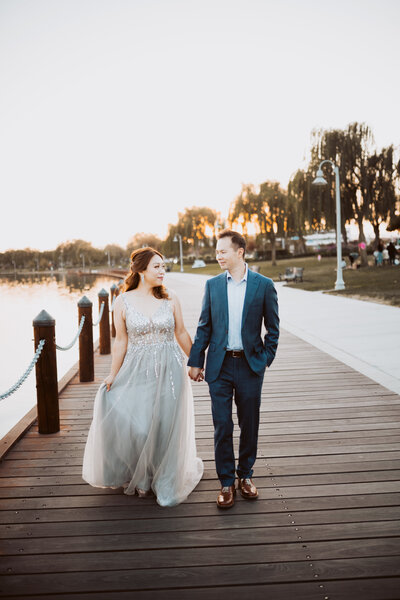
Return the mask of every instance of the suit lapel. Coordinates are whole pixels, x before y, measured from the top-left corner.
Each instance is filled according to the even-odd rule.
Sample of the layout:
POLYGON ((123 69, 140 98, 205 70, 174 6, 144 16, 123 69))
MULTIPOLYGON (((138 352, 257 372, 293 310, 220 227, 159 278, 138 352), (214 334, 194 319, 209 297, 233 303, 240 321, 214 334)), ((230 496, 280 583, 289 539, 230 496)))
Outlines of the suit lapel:
POLYGON ((219 275, 217 291, 219 302, 219 308, 221 316, 224 320, 225 325, 225 329, 228 329, 228 307, 227 284, 227 280, 226 273, 219 275))
POLYGON ((243 310, 242 319, 242 327, 243 327, 249 311, 259 285, 259 278, 248 268, 247 284, 243 310))

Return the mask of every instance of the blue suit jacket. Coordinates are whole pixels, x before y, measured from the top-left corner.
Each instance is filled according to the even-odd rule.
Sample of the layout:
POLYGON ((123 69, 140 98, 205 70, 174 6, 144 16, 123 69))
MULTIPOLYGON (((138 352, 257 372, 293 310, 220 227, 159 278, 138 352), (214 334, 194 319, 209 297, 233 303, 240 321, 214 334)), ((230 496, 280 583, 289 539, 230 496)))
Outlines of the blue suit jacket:
MULTIPOLYGON (((250 368, 259 375, 263 374, 265 368, 271 364, 275 356, 279 337, 279 323, 277 294, 272 280, 248 269, 247 284, 242 317, 241 332, 244 352, 250 368), (267 332, 263 341, 261 335, 263 318, 267 332)), ((225 356, 228 340, 228 313, 227 280, 226 272, 205 282, 206 284, 201 313, 193 345, 189 356, 188 365, 203 368, 205 359, 205 351, 208 346, 205 380, 211 382, 217 380, 225 356)))

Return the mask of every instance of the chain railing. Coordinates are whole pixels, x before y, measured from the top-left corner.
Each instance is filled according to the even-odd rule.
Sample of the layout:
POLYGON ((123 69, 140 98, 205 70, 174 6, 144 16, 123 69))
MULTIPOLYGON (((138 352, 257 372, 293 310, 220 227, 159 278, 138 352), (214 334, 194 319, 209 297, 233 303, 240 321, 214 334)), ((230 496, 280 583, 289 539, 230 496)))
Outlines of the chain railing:
POLYGON ((31 362, 25 372, 11 388, 3 394, 0 395, 0 401, 12 395, 24 382, 30 374, 32 370, 39 358, 45 343, 45 340, 40 340, 37 349, 33 358, 31 362))
MULTIPOLYGON (((37 346, 34 357, 26 370, 16 383, 0 396, 0 401, 12 395, 22 385, 36 364, 36 387, 38 414, 38 427, 39 433, 55 433, 60 429, 59 417, 57 363, 56 350, 65 351, 71 349, 79 338, 79 378, 81 382, 94 381, 94 366, 93 327, 99 326, 99 354, 109 354, 111 350, 110 340, 109 305, 108 293, 103 288, 98 294, 100 306, 98 319, 92 323, 92 302, 84 296, 78 303, 78 311, 80 320, 78 330, 72 341, 66 346, 60 346, 55 343, 55 320, 45 310, 41 311, 33 321, 35 344, 37 346), (46 343, 45 349, 42 355, 42 352, 46 343)), ((113 299, 111 309, 112 313, 117 295, 113 299)), ((115 286, 111 291, 113 296, 116 290, 115 286)))
POLYGON ((96 327, 100 322, 102 318, 104 310, 105 303, 103 300, 101 303, 101 307, 99 312, 99 316, 97 321, 93 323, 93 327, 96 327))
POLYGON ((76 342, 80 335, 82 331, 85 320, 85 316, 82 316, 78 329, 78 330, 75 336, 70 344, 64 347, 62 347, 56 344, 56 348, 61 351, 66 351, 72 348, 73 346, 76 342))

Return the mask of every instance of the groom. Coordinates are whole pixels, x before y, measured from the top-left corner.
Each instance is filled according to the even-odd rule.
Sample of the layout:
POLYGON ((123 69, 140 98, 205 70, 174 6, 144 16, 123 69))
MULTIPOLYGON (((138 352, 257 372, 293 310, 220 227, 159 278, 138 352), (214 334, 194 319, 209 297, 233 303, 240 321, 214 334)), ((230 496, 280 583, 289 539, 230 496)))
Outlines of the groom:
POLYGON ((270 366, 275 356, 279 335, 279 324, 277 294, 272 280, 250 270, 244 260, 246 242, 243 236, 231 230, 224 230, 219 234, 216 250, 217 261, 225 272, 207 281, 197 331, 188 361, 190 378, 195 381, 201 381, 206 347, 208 351, 205 376, 210 391, 214 429, 214 442, 216 469, 221 485, 221 490, 216 503, 221 508, 229 508, 234 505, 235 487, 235 460, 233 444, 232 398, 235 400, 240 430, 239 460, 237 469, 238 487, 243 498, 251 500, 258 498, 258 491, 251 478, 253 473, 252 468, 256 459, 262 384, 266 367, 270 366), (261 335, 263 319, 267 332, 263 341, 261 335))

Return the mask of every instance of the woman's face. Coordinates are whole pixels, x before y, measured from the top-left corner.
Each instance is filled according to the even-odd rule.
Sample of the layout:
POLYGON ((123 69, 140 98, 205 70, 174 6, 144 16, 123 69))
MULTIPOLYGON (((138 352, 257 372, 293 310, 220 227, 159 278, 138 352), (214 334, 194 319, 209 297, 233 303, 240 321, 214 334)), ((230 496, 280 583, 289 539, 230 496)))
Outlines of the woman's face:
POLYGON ((146 283, 152 287, 156 287, 162 285, 165 274, 165 265, 163 259, 157 255, 154 255, 150 261, 146 269, 143 273, 146 283))

